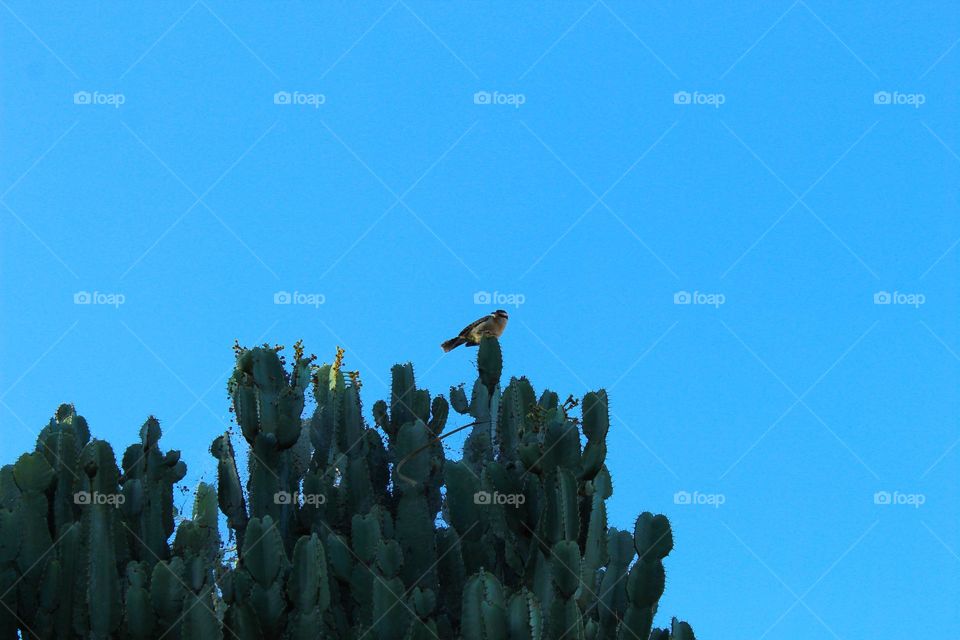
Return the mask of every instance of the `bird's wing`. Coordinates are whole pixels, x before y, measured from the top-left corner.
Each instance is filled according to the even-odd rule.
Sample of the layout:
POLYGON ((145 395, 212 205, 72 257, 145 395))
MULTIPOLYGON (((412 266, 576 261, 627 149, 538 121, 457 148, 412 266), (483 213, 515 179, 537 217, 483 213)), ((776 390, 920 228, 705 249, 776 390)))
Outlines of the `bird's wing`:
POLYGON ((467 326, 460 332, 459 337, 468 337, 472 330, 482 323, 489 319, 491 315, 487 315, 478 319, 467 326))

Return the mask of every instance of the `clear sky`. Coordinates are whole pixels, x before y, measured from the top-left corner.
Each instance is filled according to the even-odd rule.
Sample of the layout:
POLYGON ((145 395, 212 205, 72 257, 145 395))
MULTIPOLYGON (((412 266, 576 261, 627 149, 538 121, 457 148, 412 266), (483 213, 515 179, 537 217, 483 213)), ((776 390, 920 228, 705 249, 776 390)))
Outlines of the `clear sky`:
POLYGON ((0 324, 0 462, 26 451, 60 402, 74 402, 96 434, 122 451, 149 413, 160 417, 165 447, 182 449, 190 483, 213 477, 209 443, 230 421, 225 388, 235 341, 291 344, 299 338, 326 362, 343 345, 347 367, 361 370, 365 407, 386 396, 391 364, 414 361, 419 383, 438 394, 475 377, 472 350, 442 355, 438 345, 480 314, 503 305, 512 318, 504 336, 505 376, 522 374, 562 395, 607 387, 614 415, 608 461, 614 480, 610 525, 627 528, 644 509, 669 515, 676 541, 658 623, 680 615, 707 639, 960 637, 960 424, 960 268, 958 86, 960 18, 953 2, 552 2, 272 2, 56 3, 3 0, 0 4, 0 234, 0 324), (476 292, 498 293, 504 303, 475 304, 476 292), (277 292, 290 292, 292 304, 274 304, 277 292), (78 292, 90 292, 90 304, 74 304, 78 292))

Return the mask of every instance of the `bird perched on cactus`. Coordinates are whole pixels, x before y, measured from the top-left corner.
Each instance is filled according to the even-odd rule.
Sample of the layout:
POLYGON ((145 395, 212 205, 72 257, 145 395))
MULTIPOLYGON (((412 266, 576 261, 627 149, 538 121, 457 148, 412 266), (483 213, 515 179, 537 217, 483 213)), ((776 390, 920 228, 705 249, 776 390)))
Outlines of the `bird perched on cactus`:
POLYGON ((482 338, 487 336, 499 338, 505 330, 508 320, 508 313, 504 310, 500 309, 473 322, 464 328, 457 337, 444 341, 440 346, 446 353, 461 345, 477 346, 482 338))

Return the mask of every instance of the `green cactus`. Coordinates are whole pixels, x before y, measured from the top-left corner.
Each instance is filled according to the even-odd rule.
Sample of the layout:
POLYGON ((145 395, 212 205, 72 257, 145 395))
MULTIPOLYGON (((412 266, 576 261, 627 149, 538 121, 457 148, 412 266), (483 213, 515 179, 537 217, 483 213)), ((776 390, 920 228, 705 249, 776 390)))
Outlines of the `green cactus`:
POLYGON ((617 635, 622 640, 631 637, 647 637, 650 633, 658 602, 665 588, 665 575, 662 559, 668 555, 673 547, 672 533, 669 522, 665 516, 643 512, 636 521, 634 536, 634 547, 638 555, 637 561, 630 570, 626 582, 628 606, 617 635))
POLYGON ((503 393, 500 406, 502 415, 498 421, 500 450, 499 452, 501 459, 512 460, 516 458, 518 449, 523 437, 530 427, 530 414, 533 407, 536 403, 534 391, 527 378, 513 378, 503 393))
POLYGON ((266 637, 279 637, 285 622, 286 601, 284 595, 285 575, 289 568, 289 564, 277 523, 268 515, 261 518, 251 518, 247 527, 245 545, 240 554, 240 563, 234 578, 234 601, 230 606, 233 611, 228 610, 228 617, 234 621, 247 619, 250 613, 255 614, 260 632, 266 637))
POLYGON ((586 491, 588 495, 584 501, 589 503, 589 515, 585 531, 581 531, 581 541, 583 548, 583 558, 579 602, 582 609, 586 610, 597 601, 602 592, 599 581, 601 568, 606 567, 609 561, 607 545, 607 524, 606 501, 612 494, 612 486, 609 474, 604 466, 594 477, 593 481, 587 484, 586 491))
POLYGON ((389 640, 396 640, 403 637, 411 623, 408 606, 404 602, 405 589, 403 581, 398 577, 404 560, 400 545, 394 540, 380 541, 377 547, 374 575, 375 579, 372 584, 372 630, 374 637, 389 640))
MULTIPOLYGON (((433 590, 415 587, 410 595, 407 607, 412 614, 412 621, 403 639, 408 640, 427 640, 441 637, 440 628, 434 618, 436 610, 437 597, 433 590)), ((449 637, 449 631, 445 628, 443 637, 449 637)))
POLYGON ((278 449, 283 450, 292 446, 299 439, 305 390, 310 378, 309 367, 311 358, 298 358, 291 374, 287 373, 276 350, 268 347, 256 347, 248 350, 242 350, 237 360, 237 365, 228 387, 233 399, 236 418, 247 441, 253 445, 258 436, 271 436, 278 449))
POLYGON ((466 414, 470 411, 470 406, 462 385, 461 385, 450 388, 450 402, 454 409, 456 411, 461 414, 466 414))
POLYGON ((184 559, 184 581, 189 590, 183 600, 183 610, 180 625, 181 637, 187 640, 192 639, 223 638, 223 632, 215 609, 216 603, 214 597, 215 579, 220 541, 217 525, 217 493, 212 486, 201 482, 197 488, 193 510, 193 518, 182 522, 178 527, 173 546, 174 555, 184 559))
POLYGON ((148 578, 149 565, 144 562, 131 561, 126 568, 127 586, 124 600, 125 604, 125 632, 132 638, 136 640, 146 640, 153 637, 153 632, 157 625, 156 616, 150 601, 148 578))
POLYGON ((84 419, 77 415, 73 406, 64 404, 60 406, 54 416, 38 436, 36 451, 43 454, 55 472, 57 480, 53 498, 54 522, 56 531, 76 520, 79 508, 74 499, 74 493, 80 480, 76 470, 79 453, 89 440, 89 430, 84 419))
POLYGON ((180 460, 180 451, 170 451, 164 454, 158 445, 162 432, 158 419, 150 416, 142 426, 140 432, 141 443, 127 448, 122 459, 123 475, 120 481, 124 498, 122 508, 125 520, 130 524, 126 535, 133 557, 150 563, 169 558, 168 538, 174 533, 173 486, 186 475, 186 465, 180 460))
POLYGON ((596 393, 591 392, 585 395, 582 405, 583 421, 583 431, 587 441, 581 460, 579 479, 584 480, 592 480, 603 466, 606 455, 606 438, 609 427, 609 417, 606 392, 602 390, 596 393))
POLYGON ((693 629, 689 624, 676 618, 672 618, 671 625, 670 636, 671 640, 695 640, 693 629))
POLYGON ((580 562, 580 549, 575 541, 564 540, 557 543, 552 550, 551 571, 555 592, 550 611, 550 637, 559 640, 582 639, 584 633, 582 616, 574 596, 580 584, 581 569, 580 562))
POLYGON ((507 617, 503 589, 498 579, 492 574, 482 569, 472 576, 463 588, 463 596, 461 629, 465 640, 479 640, 489 638, 507 638, 507 617))
POLYGON ((17 617, 18 601, 18 592, 16 588, 19 579, 16 571, 11 566, 0 570, 0 638, 18 638, 18 631, 25 622, 17 617))
POLYGON ((508 636, 509 640, 540 640, 544 637, 543 622, 543 615, 538 601, 532 592, 523 587, 509 598, 507 608, 508 636))
POLYGON ((331 600, 329 579, 330 575, 323 546, 319 538, 315 533, 308 537, 301 537, 297 542, 294 549, 292 569, 288 578, 286 586, 287 597, 293 608, 287 630, 291 638, 300 639, 315 638, 323 622, 322 616, 329 606, 331 600))
POLYGON ((64 404, 39 435, 35 450, 0 468, 0 604, 0 638, 32 634, 45 638, 223 639, 380 638, 403 640, 440 638, 531 640, 693 639, 691 626, 674 619, 669 630, 651 628, 666 581, 663 560, 674 547, 670 524, 664 515, 640 514, 632 534, 608 528, 606 504, 614 489, 605 461, 609 416, 607 393, 601 390, 563 402, 549 389, 537 396, 529 380, 516 376, 501 390, 502 354, 496 338, 483 338, 477 353, 478 375, 467 396, 463 386, 451 387, 448 400, 418 387, 411 363, 393 367, 389 399, 372 405, 372 426, 365 421, 358 373, 343 374, 343 349, 332 364, 313 367, 299 345, 289 369, 275 348, 237 349, 237 365, 228 385, 238 425, 249 452, 249 476, 242 482, 229 432, 216 437, 209 451, 217 461, 217 485, 198 483, 191 519, 175 518, 172 489, 187 473, 178 451, 162 451, 160 422, 152 416, 142 425, 139 442, 125 450, 119 470, 109 444, 92 438, 85 420, 64 404), (468 428, 461 461, 447 461, 442 438, 468 428), (304 397, 312 377, 316 411, 303 420, 304 397), (221 512, 236 548, 225 546, 218 529, 221 512), (452 410, 471 421, 448 428, 452 410))
POLYGON ((607 546, 609 557, 609 561, 603 574, 598 593, 599 598, 597 610, 600 627, 600 638, 614 638, 620 620, 624 616, 627 606, 627 595, 624 583, 627 575, 629 566, 635 556, 633 537, 627 532, 611 528, 607 534, 607 546))
POLYGON ((163 629, 173 629, 176 633, 176 626, 179 621, 187 593, 184 562, 182 558, 175 556, 171 560, 157 562, 153 567, 150 582, 150 601, 156 616, 156 626, 163 629))
POLYGON ((481 339, 478 352, 478 368, 479 378, 486 388, 491 396, 494 395, 495 390, 499 385, 500 378, 502 374, 502 354, 498 340, 493 337, 485 337, 481 339))
POLYGON ((233 449, 228 432, 212 441, 211 452, 218 461, 218 484, 217 491, 219 507, 227 518, 227 525, 230 531, 235 533, 238 547, 243 548, 244 534, 248 520, 245 498, 242 490, 233 449))
POLYGON ((300 478, 294 475, 290 450, 300 439, 306 388, 310 380, 310 368, 313 358, 305 358, 298 352, 291 372, 287 373, 277 349, 265 346, 239 350, 235 370, 227 386, 233 402, 233 410, 244 437, 250 446, 248 492, 250 515, 254 517, 270 517, 279 529, 283 541, 288 551, 292 551, 296 514, 292 496, 296 494, 300 478))

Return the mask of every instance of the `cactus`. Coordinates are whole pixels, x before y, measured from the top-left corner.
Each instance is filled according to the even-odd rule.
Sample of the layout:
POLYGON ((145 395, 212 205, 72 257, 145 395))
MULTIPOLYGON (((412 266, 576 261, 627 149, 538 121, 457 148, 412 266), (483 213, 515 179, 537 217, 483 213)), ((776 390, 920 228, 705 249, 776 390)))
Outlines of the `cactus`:
POLYGON ((158 420, 151 416, 142 426, 140 432, 141 444, 128 447, 122 458, 123 475, 121 479, 124 501, 122 506, 126 520, 131 523, 128 539, 134 558, 152 563, 160 559, 169 559, 168 537, 174 532, 173 497, 173 486, 186 475, 186 466, 180 459, 180 451, 171 451, 165 454, 159 449, 158 444, 162 431, 158 420))
POLYGON ((627 609, 618 632, 618 637, 622 640, 631 637, 649 637, 658 602, 663 593, 665 585, 665 575, 662 559, 668 555, 673 547, 672 533, 669 522, 665 516, 644 512, 637 518, 633 540, 638 559, 627 575, 626 585, 628 604, 627 609))
POLYGON ((580 583, 580 551, 576 542, 565 540, 557 543, 552 550, 551 573, 555 591, 550 613, 551 633, 550 637, 562 640, 583 638, 584 631, 581 613, 574 596, 580 583))
POLYGON ((118 552, 118 547, 123 541, 117 526, 120 513, 115 506, 98 498, 119 495, 119 473, 112 448, 108 443, 92 439, 81 452, 78 464, 89 479, 90 496, 89 503, 83 508, 82 525, 83 546, 89 555, 81 561, 85 563, 83 574, 87 582, 85 612, 88 616, 91 635, 97 637, 107 637, 116 630, 122 620, 120 575, 118 569, 122 554, 118 552))
POLYGON ((44 455, 56 474, 57 480, 53 498, 54 524, 56 530, 74 521, 77 517, 79 508, 74 499, 74 494, 81 479, 75 472, 78 457, 81 450, 90 439, 89 430, 84 419, 76 415, 74 407, 65 404, 60 406, 54 416, 38 436, 36 450, 44 455))
POLYGON ((465 640, 479 640, 487 638, 506 638, 507 622, 503 589, 498 579, 492 574, 482 569, 469 579, 463 589, 463 612, 461 629, 465 640))
POLYGON ((265 346, 238 350, 237 365, 228 383, 228 390, 233 401, 233 410, 244 437, 250 446, 248 493, 250 504, 250 515, 257 517, 270 516, 280 530, 281 538, 291 552, 293 541, 292 531, 295 514, 292 500, 279 498, 296 494, 300 478, 293 476, 289 449, 299 441, 305 400, 304 392, 310 380, 310 365, 313 359, 303 357, 298 348, 292 372, 287 372, 278 353, 279 349, 265 346))
POLYGON ((148 564, 132 561, 127 566, 127 587, 125 597, 125 632, 132 638, 136 640, 146 640, 153 637, 153 631, 157 626, 156 616, 151 605, 148 580, 148 564))
POLYGON ((605 462, 609 415, 607 392, 600 390, 563 402, 549 389, 538 396, 527 378, 515 377, 501 390, 502 353, 496 338, 483 338, 477 353, 478 375, 467 394, 464 386, 451 387, 448 399, 418 387, 412 363, 392 368, 389 398, 372 404, 372 424, 365 421, 358 373, 342 371, 347 352, 339 348, 332 364, 314 367, 298 342, 290 368, 274 347, 237 348, 237 365, 228 385, 239 430, 249 454, 249 476, 242 483, 230 431, 215 438, 209 451, 217 462, 217 483, 197 485, 191 519, 176 518, 172 492, 187 470, 177 451, 162 451, 160 421, 150 416, 140 428, 139 442, 125 449, 119 469, 110 444, 91 438, 88 424, 70 405, 62 405, 38 437, 35 450, 0 469, 0 605, 0 639, 31 634, 44 638, 222 639, 377 638, 411 640, 452 637, 533 640, 692 639, 691 626, 673 618, 669 629, 652 629, 665 581, 664 560, 673 548, 672 530, 666 516, 641 513, 631 533, 608 528, 606 505, 614 486, 605 462), (469 428, 461 461, 447 461, 442 438, 469 428), (310 380, 317 407, 308 419, 301 416, 310 380), (234 547, 225 546, 218 527, 221 512, 234 547))
POLYGON ((508 637, 512 640, 541 640, 544 634, 543 625, 543 616, 539 603, 534 595, 524 587, 511 596, 508 605, 508 637))
POLYGON ((227 518, 228 529, 236 535, 237 547, 243 547, 243 538, 248 520, 245 500, 241 487, 240 480, 233 449, 228 432, 214 440, 211 446, 211 453, 218 461, 218 486, 217 491, 219 507, 227 518))
POLYGON ((290 637, 297 640, 317 637, 317 630, 321 628, 323 623, 322 616, 330 604, 329 570, 322 543, 316 533, 308 537, 300 537, 295 546, 293 557, 293 566, 286 584, 286 591, 289 602, 294 606, 287 629, 290 637))
POLYGON ((403 563, 403 555, 399 543, 394 540, 383 540, 378 543, 374 573, 375 577, 372 584, 372 633, 374 637, 386 640, 397 640, 403 637, 405 630, 410 626, 409 609, 403 602, 405 592, 404 583, 398 576, 403 563))

